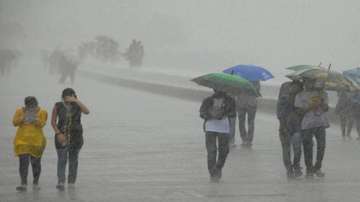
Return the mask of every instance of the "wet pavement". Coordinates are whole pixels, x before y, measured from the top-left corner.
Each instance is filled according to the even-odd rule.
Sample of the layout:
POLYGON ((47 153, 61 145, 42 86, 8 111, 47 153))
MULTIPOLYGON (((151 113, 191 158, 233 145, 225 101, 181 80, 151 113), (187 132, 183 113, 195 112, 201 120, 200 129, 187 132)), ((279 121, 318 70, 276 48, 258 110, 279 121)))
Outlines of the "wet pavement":
MULTIPOLYGON (((13 153, 12 144, 15 128, 11 126, 11 119, 16 107, 22 105, 23 99, 26 95, 34 95, 38 97, 40 104, 46 108, 50 114, 53 105, 60 96, 61 90, 68 85, 56 85, 57 77, 47 75, 45 71, 40 71, 35 77, 29 76, 30 67, 38 66, 37 62, 22 64, 15 70, 10 78, 0 78, 0 202, 31 201, 42 201, 46 202, 57 201, 144 201, 148 202, 171 201, 212 201, 283 202, 311 201, 320 202, 359 201, 360 193, 359 157, 360 145, 358 141, 342 141, 337 126, 328 129, 327 144, 323 170, 327 173, 324 179, 307 180, 303 179, 288 181, 281 161, 280 146, 277 134, 277 121, 273 114, 258 114, 256 120, 257 125, 253 149, 246 149, 239 146, 231 151, 224 168, 222 182, 210 184, 206 167, 206 155, 204 137, 201 127, 202 122, 198 117, 198 110, 200 103, 134 90, 79 77, 74 87, 82 101, 88 105, 91 111, 90 116, 83 116, 85 144, 80 154, 80 160, 78 181, 75 188, 59 192, 55 189, 56 181, 56 155, 53 143, 53 135, 49 122, 45 129, 48 144, 42 160, 43 171, 40 180, 41 191, 32 191, 31 185, 26 193, 16 193, 15 188, 19 182, 17 167, 19 162, 13 153)), ((237 133, 237 145, 240 143, 237 133)))

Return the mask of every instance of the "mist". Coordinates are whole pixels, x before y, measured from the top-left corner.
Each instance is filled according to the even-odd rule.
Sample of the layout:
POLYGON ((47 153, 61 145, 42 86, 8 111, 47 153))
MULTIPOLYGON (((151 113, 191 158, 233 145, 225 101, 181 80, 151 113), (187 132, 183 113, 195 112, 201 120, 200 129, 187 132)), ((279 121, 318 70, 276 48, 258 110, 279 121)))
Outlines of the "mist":
POLYGON ((278 77, 284 76, 283 68, 295 64, 317 64, 321 62, 326 65, 331 63, 334 70, 341 70, 359 65, 360 60, 355 53, 360 52, 360 22, 356 19, 360 18, 360 3, 354 0, 342 1, 279 0, 273 1, 247 0, 211 1, 171 1, 163 0, 141 1, 137 0, 127 1, 84 1, 24 1, 6 1, 2 0, 0 6, 0 25, 2 25, 0 42, 1 47, 14 47, 31 52, 41 49, 52 49, 56 47, 69 48, 75 48, 80 42, 93 39, 96 35, 107 35, 117 40, 121 48, 125 49, 133 38, 143 41, 146 52, 146 60, 145 65, 165 69, 173 68, 181 70, 185 69, 199 72, 220 70, 231 65, 242 64, 258 64, 268 67, 278 77), (8 33, 5 27, 14 27, 12 33, 8 33))

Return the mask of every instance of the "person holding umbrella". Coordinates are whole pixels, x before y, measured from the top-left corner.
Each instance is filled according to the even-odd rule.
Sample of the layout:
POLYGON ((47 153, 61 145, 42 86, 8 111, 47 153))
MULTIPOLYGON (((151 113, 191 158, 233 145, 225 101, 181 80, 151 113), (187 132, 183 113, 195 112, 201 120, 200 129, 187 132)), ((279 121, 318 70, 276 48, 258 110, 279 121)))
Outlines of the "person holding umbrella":
POLYGON ((230 128, 229 119, 236 116, 235 107, 235 103, 234 99, 222 91, 214 89, 214 94, 203 101, 200 108, 200 117, 204 119, 204 123, 203 127, 205 134, 207 154, 207 164, 211 182, 218 182, 222 175, 222 169, 225 163, 226 158, 229 152, 229 136, 230 128), (216 142, 219 142, 217 147, 216 142))
POLYGON ((301 126, 303 142, 305 162, 306 168, 306 177, 311 178, 315 175, 319 177, 324 177, 325 174, 321 171, 323 158, 324 157, 326 142, 326 130, 329 126, 329 124, 326 113, 329 109, 328 102, 328 96, 325 90, 325 82, 322 80, 318 80, 314 79, 304 78, 304 82, 305 88, 302 92, 298 93, 295 98, 295 106, 303 110, 304 116, 301 122, 301 126), (316 161, 315 166, 313 163, 313 137, 315 137, 317 145, 317 150, 316 161))
MULTIPOLYGON (((244 146, 251 147, 253 142, 255 126, 255 119, 257 108, 257 96, 253 94, 242 92, 233 96, 236 102, 236 109, 239 121, 239 126, 240 136, 242 140, 242 145, 244 146), (246 124, 246 119, 247 121, 247 127, 246 124)), ((262 67, 254 65, 238 65, 228 68, 223 71, 225 73, 242 77, 250 82, 257 92, 257 94, 260 94, 260 81, 265 81, 273 78, 273 75, 269 71, 262 67)), ((236 118, 231 120, 231 144, 235 146, 235 132, 236 118)))

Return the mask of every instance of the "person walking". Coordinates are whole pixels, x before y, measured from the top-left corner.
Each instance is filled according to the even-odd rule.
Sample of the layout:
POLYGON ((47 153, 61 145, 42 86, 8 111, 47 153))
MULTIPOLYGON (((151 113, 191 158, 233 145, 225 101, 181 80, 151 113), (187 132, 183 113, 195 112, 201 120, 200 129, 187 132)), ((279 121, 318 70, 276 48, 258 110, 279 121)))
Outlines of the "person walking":
POLYGON ((341 131, 343 140, 347 137, 348 139, 352 139, 351 137, 351 133, 353 125, 354 119, 354 112, 353 112, 355 104, 352 103, 351 98, 352 97, 351 93, 343 91, 339 91, 338 94, 338 101, 335 108, 335 113, 339 116, 340 120, 341 131))
MULTIPOLYGON (((251 147, 253 142, 255 126, 255 118, 257 110, 257 97, 254 95, 250 95, 246 93, 241 93, 243 94, 238 95, 235 97, 236 105, 236 111, 238 116, 240 136, 242 140, 242 145, 244 146, 251 147), (246 125, 246 118, 247 120, 247 128, 246 125)), ((260 92, 260 82, 258 81, 252 81, 257 91, 260 92)))
POLYGON ((321 171, 322 166, 322 162, 324 157, 326 144, 326 130, 330 125, 326 113, 329 109, 328 102, 328 95, 324 89, 325 85, 325 82, 320 80, 311 80, 309 79, 304 81, 305 86, 305 90, 296 95, 295 102, 295 106, 301 109, 305 112, 301 124, 304 152, 305 161, 306 169, 306 177, 311 178, 315 175, 319 177, 323 177, 326 175, 321 171), (313 136, 316 140, 317 148, 316 162, 317 163, 313 164, 313 136))
POLYGON ((47 121, 47 111, 43 109, 38 106, 38 102, 36 98, 32 96, 25 97, 25 106, 17 109, 13 117, 13 125, 17 128, 16 135, 14 141, 14 149, 15 153, 19 158, 19 170, 21 182, 21 185, 16 187, 17 191, 27 191, 27 185, 28 169, 30 163, 32 167, 33 177, 33 190, 40 190, 39 184, 39 180, 41 172, 41 158, 44 150, 46 146, 46 139, 43 132, 43 128, 47 121))
POLYGON ((81 120, 81 113, 89 114, 89 110, 77 97, 75 91, 71 88, 65 88, 62 93, 62 101, 56 103, 53 109, 52 114, 51 123, 55 133, 55 144, 58 158, 57 167, 58 184, 57 184, 56 188, 60 190, 64 190, 65 176, 67 161, 69 161, 68 186, 70 187, 74 186, 77 177, 78 163, 78 156, 81 148, 83 144, 83 130, 81 120))
POLYGON ((302 115, 301 111, 294 107, 294 103, 295 97, 298 93, 302 91, 303 87, 301 81, 295 80, 297 81, 286 82, 281 85, 278 98, 277 107, 277 116, 279 120, 279 137, 281 142, 283 162, 286 169, 288 178, 296 178, 301 176, 302 174, 300 163, 302 150, 301 149, 302 144, 301 131, 301 123, 302 115), (293 149, 293 162, 291 159, 291 146, 293 149))
POLYGON ((222 173, 222 169, 225 163, 227 156, 229 152, 229 131, 230 133, 229 118, 236 116, 235 115, 235 100, 224 92, 215 90, 214 89, 215 93, 213 95, 205 99, 202 103, 200 109, 200 116, 204 121, 204 128, 206 144, 207 154, 207 164, 211 182, 217 182, 221 179, 222 173))

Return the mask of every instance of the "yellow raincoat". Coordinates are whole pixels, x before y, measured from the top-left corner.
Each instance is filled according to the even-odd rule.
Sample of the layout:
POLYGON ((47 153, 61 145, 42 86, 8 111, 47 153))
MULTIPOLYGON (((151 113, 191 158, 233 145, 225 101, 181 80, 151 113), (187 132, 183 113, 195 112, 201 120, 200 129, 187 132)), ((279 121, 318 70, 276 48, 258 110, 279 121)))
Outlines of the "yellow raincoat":
POLYGON ((24 108, 17 109, 13 118, 13 126, 18 127, 14 141, 14 146, 15 154, 18 156, 22 154, 28 154, 36 158, 40 158, 45 148, 46 144, 46 139, 42 129, 45 125, 47 120, 47 114, 46 110, 39 108, 37 114, 37 119, 35 123, 24 123, 23 121, 25 113, 24 108))

